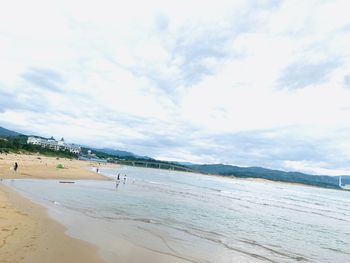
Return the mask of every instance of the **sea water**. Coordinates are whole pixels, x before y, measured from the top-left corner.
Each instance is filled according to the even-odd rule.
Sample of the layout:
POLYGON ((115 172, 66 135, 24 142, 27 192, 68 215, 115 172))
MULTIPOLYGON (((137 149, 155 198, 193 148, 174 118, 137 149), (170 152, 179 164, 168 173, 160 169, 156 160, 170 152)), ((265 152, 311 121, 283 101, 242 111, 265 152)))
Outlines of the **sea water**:
POLYGON ((3 182, 30 199, 47 207, 51 216, 67 227, 68 234, 95 244, 100 250, 105 259, 111 262, 121 254, 120 243, 115 241, 121 239, 159 254, 165 254, 178 259, 182 262, 213 262, 217 263, 242 262, 350 262, 350 192, 263 181, 243 180, 181 172, 139 168, 126 166, 116 169, 99 169, 103 173, 115 180, 118 173, 122 176, 119 185, 114 181, 77 181, 73 184, 62 184, 55 180, 8 180, 3 182), (124 185, 124 174, 127 178, 124 185))

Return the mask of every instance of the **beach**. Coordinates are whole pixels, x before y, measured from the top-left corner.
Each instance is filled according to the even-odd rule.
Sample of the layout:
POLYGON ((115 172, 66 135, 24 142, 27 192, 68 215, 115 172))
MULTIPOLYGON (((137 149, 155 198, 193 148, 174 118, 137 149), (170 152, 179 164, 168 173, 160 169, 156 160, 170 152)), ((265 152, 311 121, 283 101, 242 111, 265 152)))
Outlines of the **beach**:
POLYGON ((317 262, 347 262, 350 242, 350 206, 348 192, 300 185, 279 183, 262 180, 246 180, 184 172, 136 167, 100 164, 92 162, 21 155, 2 155, 0 174, 5 174, 0 185, 1 230, 0 263, 19 262, 39 263, 52 262, 164 263, 184 263, 281 262, 290 263, 298 261, 317 262), (16 160, 20 166, 16 174, 10 167, 16 160), (72 184, 59 183, 60 179, 73 180, 72 184), (118 185, 116 178, 119 173, 122 179, 118 185), (59 162, 65 169, 55 168, 59 162), (99 165, 99 174, 92 171, 99 165))
MULTIPOLYGON (((66 235, 64 227, 49 217, 45 208, 35 204, 4 185, 0 185, 0 263, 6 263, 25 262, 32 263, 61 262, 84 262, 99 263, 104 262, 98 255, 96 247, 80 240, 72 238, 66 235)), ((0 179, 7 179, 33 178, 44 179, 73 179, 108 180, 108 178, 94 172, 88 170, 90 167, 97 166, 97 163, 65 159, 57 159, 53 157, 47 157, 36 155, 0 154, 0 179), (16 162, 20 165, 16 174, 11 167, 16 162), (66 168, 60 169, 56 168, 57 164, 62 164, 66 168)))
POLYGON ((34 263, 45 263, 50 262, 54 263, 67 262, 83 262, 100 263, 105 262, 98 256, 96 247, 82 241, 68 237, 65 233, 65 228, 48 217, 45 209, 31 202, 4 186, 0 184, 0 207, 1 211, 0 216, 1 227, 0 232, 0 263, 7 263, 23 262, 34 263))
MULTIPOLYGON (((5 185, 5 181, 11 184, 20 179, 27 180, 46 180, 55 184, 66 185, 57 183, 61 180, 66 181, 86 180, 92 183, 100 181, 109 182, 111 178, 95 172, 97 167, 101 169, 116 169, 118 165, 60 158, 35 155, 13 154, 0 154, 0 180, 4 184, 0 184, 0 243, 0 263, 10 263, 23 262, 28 263, 67 262, 102 263, 106 262, 100 255, 97 245, 92 242, 86 242, 67 234, 67 228, 49 215, 47 208, 26 198, 21 194, 5 185), (19 167, 16 173, 13 169, 13 165, 16 161, 19 167), (57 164, 62 164, 63 168, 57 168, 57 164)), ((179 263, 187 261, 176 256, 160 253, 142 247, 121 239, 114 239, 113 244, 104 244, 113 251, 118 251, 118 255, 113 254, 106 258, 113 262, 160 262, 179 263)), ((72 218, 67 214, 67 219, 72 218)), ((41 196, 41 192, 37 193, 41 196)))
POLYGON ((0 178, 15 179, 26 179, 30 178, 41 179, 66 179, 77 180, 81 179, 98 180, 108 180, 108 178, 92 171, 91 168, 96 167, 112 167, 116 165, 111 164, 82 161, 74 159, 61 158, 41 156, 35 154, 31 155, 23 154, 0 154, 0 178), (15 172, 12 167, 17 162, 19 166, 17 172, 15 172), (56 168, 60 163, 64 168, 56 168))

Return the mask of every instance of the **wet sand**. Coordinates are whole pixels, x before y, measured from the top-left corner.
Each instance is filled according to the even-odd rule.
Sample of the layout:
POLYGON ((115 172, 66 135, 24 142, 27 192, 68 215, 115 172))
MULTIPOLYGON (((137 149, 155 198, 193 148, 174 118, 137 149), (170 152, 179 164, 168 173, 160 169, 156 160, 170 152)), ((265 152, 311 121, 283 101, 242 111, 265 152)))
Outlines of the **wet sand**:
MULTIPOLYGON (((98 255, 97 248, 85 242, 70 237, 65 234, 65 228, 55 221, 49 218, 46 209, 30 201, 0 183, 0 263, 14 263, 18 262, 33 263, 45 263, 50 262, 54 263, 69 262, 100 263, 104 262, 98 255)), ((5 179, 23 178, 27 179, 31 178, 46 179, 69 179, 74 180, 79 179, 108 180, 106 177, 88 170, 89 167, 98 166, 97 163, 41 156, 37 155, 0 154, 0 180, 5 179), (13 171, 12 166, 16 162, 20 165, 17 172, 13 171), (56 168, 57 164, 61 164, 66 168, 62 169, 56 168)))
POLYGON ((63 262, 86 263, 100 263, 105 262, 103 258, 111 262, 145 263, 166 262, 172 263, 189 262, 174 255, 169 255, 150 250, 133 244, 125 240, 105 245, 114 251, 118 251, 118 257, 106 255, 99 255, 97 247, 89 243, 71 237, 65 234, 66 229, 48 216, 47 210, 41 206, 30 201, 1 183, 1 179, 47 179, 78 180, 82 179, 93 180, 109 180, 111 179, 90 170, 94 167, 117 167, 118 165, 83 161, 60 158, 47 157, 36 155, 7 154, 0 154, 0 252, 0 263, 15 263, 19 262, 30 263, 59 263, 63 262), (12 167, 16 161, 19 167, 16 173, 12 167), (60 163, 66 168, 62 169, 55 167, 60 163))
POLYGON ((97 250, 94 246, 82 241, 68 237, 65 233, 64 227, 49 218, 45 209, 29 201, 7 187, 0 185, 0 258, 0 263, 14 263, 18 262, 35 263, 45 263, 50 262, 54 263, 67 262, 79 262, 100 263, 104 262, 98 255, 97 250))

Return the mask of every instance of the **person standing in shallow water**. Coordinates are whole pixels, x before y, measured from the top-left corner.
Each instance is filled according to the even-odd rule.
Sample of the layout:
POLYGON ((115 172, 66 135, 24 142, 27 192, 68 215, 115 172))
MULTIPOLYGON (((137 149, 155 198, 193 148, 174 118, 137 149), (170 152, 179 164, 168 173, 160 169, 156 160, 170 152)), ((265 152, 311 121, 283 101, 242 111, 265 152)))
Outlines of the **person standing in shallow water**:
POLYGON ((15 161, 14 167, 13 167, 15 172, 17 172, 18 167, 18 163, 16 162, 15 161))
POLYGON ((120 182, 120 173, 118 173, 116 183, 116 188, 117 190, 120 182))
POLYGON ((126 181, 126 173, 124 176, 124 182, 123 182, 125 185, 126 181))
POLYGON ((116 186, 116 190, 117 190, 120 182, 118 179, 116 182, 115 188, 116 186))

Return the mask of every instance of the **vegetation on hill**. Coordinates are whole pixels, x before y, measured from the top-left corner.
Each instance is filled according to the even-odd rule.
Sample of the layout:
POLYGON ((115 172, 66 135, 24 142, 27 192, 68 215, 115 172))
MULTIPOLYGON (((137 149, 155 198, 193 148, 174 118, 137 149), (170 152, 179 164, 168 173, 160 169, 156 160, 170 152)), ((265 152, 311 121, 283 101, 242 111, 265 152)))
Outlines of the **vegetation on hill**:
POLYGON ((1 136, 0 139, 0 153, 38 153, 47 156, 66 158, 76 158, 77 156, 78 155, 72 153, 67 150, 63 150, 57 151, 47 148, 44 148, 40 146, 26 143, 28 137, 24 135, 20 135, 16 136, 6 136, 8 137, 1 136))
POLYGON ((16 132, 15 132, 2 127, 0 127, 0 136, 8 137, 9 136, 17 136, 21 134, 16 132))
POLYGON ((96 151, 108 154, 113 156, 124 157, 137 157, 134 153, 126 151, 118 150, 107 148, 103 148, 101 149, 93 149, 96 151))
MULTIPOLYGON (((216 174, 226 176, 231 176, 245 178, 261 178, 276 181, 284 182, 297 183, 328 188, 339 188, 339 177, 335 176, 328 176, 314 175, 306 174, 298 172, 289 172, 274 170, 258 167, 241 167, 228 165, 218 164, 214 164, 212 165, 190 165, 188 166, 200 172, 210 174, 216 174)), ((343 176, 342 178, 343 183, 347 183, 349 179, 347 176, 343 176)))
POLYGON ((94 149, 85 147, 81 147, 81 151, 83 155, 87 155, 89 150, 91 150, 93 154, 95 154, 97 158, 105 159, 112 158, 112 159, 117 157, 118 158, 124 158, 133 159, 137 158, 135 156, 131 154, 132 155, 126 155, 122 154, 122 155, 117 154, 118 152, 119 151, 111 152, 106 152, 102 150, 98 149, 94 149))

